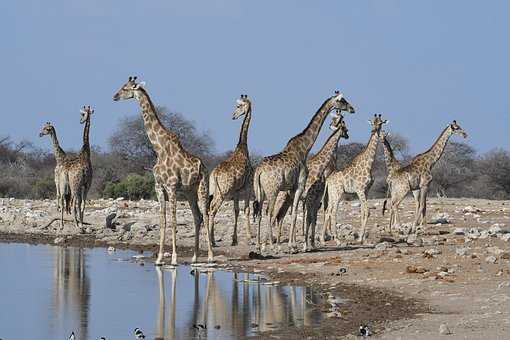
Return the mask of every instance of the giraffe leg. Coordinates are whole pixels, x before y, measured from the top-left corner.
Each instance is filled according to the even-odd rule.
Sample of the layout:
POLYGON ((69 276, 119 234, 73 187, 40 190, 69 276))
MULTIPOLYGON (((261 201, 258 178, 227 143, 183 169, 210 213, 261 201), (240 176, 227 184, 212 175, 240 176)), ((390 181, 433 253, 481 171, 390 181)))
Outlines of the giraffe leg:
POLYGON ((290 230, 289 235, 289 250, 292 251, 295 247, 295 231, 297 215, 297 210, 299 202, 305 186, 308 174, 305 165, 300 170, 298 181, 298 185, 296 190, 294 194, 294 198, 292 206, 293 211, 292 212, 292 218, 290 230))
POLYGON ((203 217, 203 221, 206 232, 206 235, 208 247, 208 262, 211 263, 214 261, 214 257, 213 253, 211 235, 208 227, 209 223, 209 217, 208 206, 209 208, 208 199, 209 201, 208 187, 209 187, 207 174, 203 173, 198 189, 198 205, 201 213, 203 217))
POLYGON ((272 194, 268 194, 268 203, 267 212, 269 219, 269 226, 268 233, 266 236, 266 242, 268 237, 269 237, 269 241, 271 248, 273 245, 273 225, 275 222, 276 218, 276 214, 275 209, 274 209, 277 196, 277 193, 270 193, 272 194))
POLYGON ((209 227, 212 245, 216 246, 214 234, 215 221, 215 217, 221 206, 223 201, 223 198, 219 192, 215 195, 214 195, 212 200, 210 204, 209 213, 209 227))
POLYGON ((416 233, 416 228, 419 224, 420 222, 423 224, 425 220, 426 210, 426 203, 428 187, 424 185, 421 189, 420 194, 420 199, 419 204, 420 208, 419 213, 416 217, 415 222, 412 229, 411 233, 416 233))
POLYGON ((390 233, 391 235, 392 230, 392 226, 397 224, 399 222, 398 219, 398 210, 399 206, 405 197, 407 193, 407 191, 403 191, 399 192, 393 193, 391 198, 390 213, 390 226, 389 224, 390 233))
POLYGON ((244 201, 244 208, 245 220, 245 225, 247 236, 247 242, 249 245, 252 237, 250 223, 250 214, 251 212, 249 195, 247 195, 244 201))
POLYGON ((238 244, 237 235, 237 228, 239 212, 239 200, 238 196, 234 196, 233 200, 234 216, 234 229, 232 238, 232 242, 231 244, 232 246, 236 246, 238 244))
POLYGON ((361 204, 361 222, 360 231, 358 236, 358 240, 362 245, 363 243, 365 238, 366 230, 366 226, 369 215, 368 202, 367 203, 366 193, 363 191, 359 191, 357 194, 361 204))
POLYGON ((305 223, 306 213, 305 201, 303 199, 302 204, 302 235, 305 235, 306 221, 305 223))
POLYGON ((256 245, 256 249, 260 254, 261 248, 261 227, 262 213, 264 200, 263 199, 259 201, 260 206, 259 211, 257 218, 258 218, 257 225, 256 245))
POLYGON ((412 190, 412 192, 415 204, 415 220, 419 218, 418 217, 420 213, 420 200, 421 190, 419 189, 415 190, 412 190))
POLYGON ((163 264, 163 258, 165 238, 166 224, 166 207, 165 192, 162 186, 156 183, 155 190, 160 207, 159 225, 160 229, 160 240, 158 256, 154 265, 159 266, 163 264))

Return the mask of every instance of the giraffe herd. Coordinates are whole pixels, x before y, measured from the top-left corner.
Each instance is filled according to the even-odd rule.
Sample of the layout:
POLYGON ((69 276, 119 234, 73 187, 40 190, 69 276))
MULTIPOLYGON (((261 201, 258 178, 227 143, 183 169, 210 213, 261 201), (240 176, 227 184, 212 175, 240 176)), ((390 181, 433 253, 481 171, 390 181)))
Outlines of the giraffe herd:
MULTIPOLYGON (((163 265, 167 222, 167 207, 169 211, 169 222, 172 232, 171 266, 177 265, 177 195, 185 197, 193 214, 195 233, 193 263, 198 261, 200 229, 204 226, 207 242, 208 262, 213 262, 214 231, 215 217, 223 202, 233 200, 234 222, 231 245, 238 245, 239 200, 244 200, 245 228, 248 243, 253 239, 250 226, 251 200, 253 207, 253 218, 257 223, 255 242, 257 251, 264 251, 266 244, 281 252, 283 219, 290 208, 291 222, 288 237, 289 252, 297 252, 297 231, 296 226, 299 202, 303 207, 303 250, 307 251, 316 247, 316 227, 319 208, 324 208, 324 221, 319 241, 324 246, 328 232, 339 241, 336 232, 338 206, 345 194, 356 194, 360 202, 360 228, 357 240, 362 244, 366 239, 366 228, 370 213, 367 202, 368 191, 373 183, 372 168, 380 140, 382 144, 387 168, 388 199, 383 203, 383 216, 389 200, 389 222, 387 232, 392 233, 392 227, 399 223, 398 206, 410 190, 415 198, 416 209, 412 232, 416 233, 416 226, 425 224, 427 191, 432 179, 432 167, 439 160, 450 137, 454 134, 467 136, 456 121, 447 125, 430 149, 414 158, 406 165, 401 164, 395 157, 383 125, 389 123, 379 113, 369 120, 371 130, 368 144, 343 170, 336 169, 337 144, 341 138, 349 138, 343 112, 356 113, 354 108, 338 90, 324 101, 302 132, 291 138, 281 152, 264 158, 254 167, 250 159, 248 144, 248 133, 252 116, 252 102, 244 93, 236 102, 232 120, 243 117, 237 145, 232 154, 209 173, 202 160, 188 152, 182 145, 178 136, 162 124, 143 82, 138 82, 136 77, 130 77, 113 96, 114 101, 135 99, 138 103, 147 135, 157 156, 153 171, 157 199, 159 203, 160 239, 156 265, 163 265), (329 126, 332 132, 315 156, 309 154, 328 116, 332 116, 329 126), (262 240, 261 221, 264 213, 267 217, 266 235, 262 240), (273 234, 273 227, 277 228, 276 240, 273 234)), ((64 213, 73 214, 75 225, 83 232, 83 218, 87 197, 92 181, 93 168, 90 159, 89 131, 94 111, 89 105, 80 110, 80 123, 84 124, 82 148, 77 156, 67 155, 60 147, 55 128, 48 122, 43 125, 40 136, 50 135, 56 160, 55 179, 57 202, 62 228, 64 227, 64 213)))

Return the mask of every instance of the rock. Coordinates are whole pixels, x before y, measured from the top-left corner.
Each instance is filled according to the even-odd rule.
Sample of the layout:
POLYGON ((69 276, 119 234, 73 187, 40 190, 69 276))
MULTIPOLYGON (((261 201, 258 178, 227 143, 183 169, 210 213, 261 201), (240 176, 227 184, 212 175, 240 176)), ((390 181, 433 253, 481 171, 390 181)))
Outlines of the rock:
POLYGON ((126 199, 123 197, 118 197, 118 198, 114 200, 118 202, 120 201, 124 201, 126 199))
POLYGON ((469 229, 467 236, 470 239, 476 239, 480 237, 481 235, 481 233, 479 229, 477 228, 473 228, 469 229))
POLYGON ((465 229, 463 228, 455 228, 453 232, 454 235, 465 235, 465 229))
POLYGON ((497 256, 505 252, 504 251, 498 247, 494 246, 495 247, 487 247, 486 249, 489 254, 495 255, 497 256))
POLYGON ((510 233, 510 231, 507 229, 501 227, 503 226, 498 223, 494 223, 489 229, 489 233, 492 235, 496 236, 502 234, 506 234, 510 233))
POLYGON ((449 328, 446 324, 441 324, 439 328, 439 333, 442 335, 451 335, 452 333, 449 328))
POLYGON ((491 236, 488 230, 482 230, 480 233, 480 234, 479 238, 481 239, 485 239, 491 236))
POLYGON ((421 274, 427 272, 428 272, 428 270, 421 266, 415 266, 411 265, 406 267, 406 272, 409 273, 416 273, 421 274))
POLYGON ((500 254, 500 259, 502 259, 509 260, 510 258, 510 252, 504 252, 500 254))
POLYGON ((510 241, 510 234, 502 234, 504 235, 499 235, 499 238, 504 241, 506 242, 510 241))
POLYGON ((467 206, 461 210, 463 211, 461 212, 468 213, 478 213, 483 211, 479 209, 471 206, 467 206))
POLYGON ((431 248, 431 249, 426 250, 423 252, 426 257, 433 257, 442 253, 441 250, 439 250, 435 248, 431 248))
POLYGON ((392 244, 388 242, 380 242, 382 243, 378 243, 375 247, 376 250, 386 250, 392 247, 392 244))
POLYGON ((115 252, 116 249, 112 246, 110 246, 107 248, 107 252, 111 253, 115 252))
POLYGON ((54 239, 54 244, 57 245, 65 243, 65 238, 63 237, 58 237, 54 239))
POLYGON ((359 202, 353 202, 352 204, 351 202, 351 207, 360 207, 361 205, 361 203, 359 202))
POLYGON ((432 217, 430 223, 435 224, 449 224, 449 214, 445 213, 441 213, 432 217))
POLYGON ((457 256, 466 256, 468 252, 468 248, 464 247, 460 248, 457 248, 455 251, 457 256))
POLYGON ((105 227, 110 229, 114 229, 115 227, 115 220, 117 216, 116 212, 112 212, 106 216, 105 227))
POLYGON ((486 257, 485 261, 488 263, 495 264, 497 262, 497 258, 494 256, 490 256, 486 257))

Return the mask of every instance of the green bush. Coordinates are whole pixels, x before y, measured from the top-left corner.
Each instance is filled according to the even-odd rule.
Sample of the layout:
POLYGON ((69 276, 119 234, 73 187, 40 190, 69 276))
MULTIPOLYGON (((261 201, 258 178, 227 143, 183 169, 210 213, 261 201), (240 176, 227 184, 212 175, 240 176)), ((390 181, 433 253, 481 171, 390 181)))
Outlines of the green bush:
POLYGON ((121 196, 130 200, 147 199, 155 198, 154 185, 154 179, 152 174, 138 175, 140 174, 129 174, 118 182, 109 182, 105 185, 105 189, 103 191, 103 197, 117 198, 121 196))

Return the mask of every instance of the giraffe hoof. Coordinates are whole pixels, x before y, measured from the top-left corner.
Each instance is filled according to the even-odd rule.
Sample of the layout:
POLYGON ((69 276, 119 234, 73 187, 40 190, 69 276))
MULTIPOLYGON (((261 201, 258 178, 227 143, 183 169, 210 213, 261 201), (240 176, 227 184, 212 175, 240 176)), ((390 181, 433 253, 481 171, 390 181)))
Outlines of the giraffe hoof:
POLYGON ((237 240, 233 240, 231 244, 231 246, 237 246, 238 245, 238 241, 237 240))

